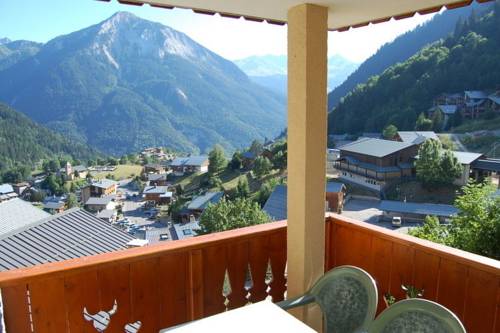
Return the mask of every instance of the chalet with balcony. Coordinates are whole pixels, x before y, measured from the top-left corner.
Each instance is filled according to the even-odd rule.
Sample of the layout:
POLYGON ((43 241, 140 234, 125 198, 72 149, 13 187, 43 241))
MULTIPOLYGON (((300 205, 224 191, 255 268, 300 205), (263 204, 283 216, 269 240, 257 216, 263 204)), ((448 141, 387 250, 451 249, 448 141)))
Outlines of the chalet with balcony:
POLYGON ((66 207, 66 203, 65 198, 61 197, 53 196, 49 197, 46 197, 43 203, 43 209, 51 214, 58 214, 64 212, 64 211, 66 207))
POLYGON ((161 174, 149 174, 147 175, 147 179, 149 183, 150 186, 166 186, 171 185, 169 181, 166 179, 168 179, 168 175, 167 173, 163 173, 161 174))
POLYGON ((464 108, 463 112, 465 116, 472 119, 476 118, 483 113, 486 109, 486 103, 488 99, 488 94, 483 91, 474 90, 472 91, 464 91, 464 108))
POLYGON ((182 222, 193 222, 199 220, 200 217, 205 209, 211 204, 216 204, 221 201, 224 196, 224 192, 219 191, 217 192, 206 192, 205 194, 194 197, 192 201, 181 211, 180 216, 182 222))
POLYGON ((154 185, 152 186, 148 186, 144 188, 143 192, 144 200, 147 201, 151 201, 158 205, 167 204, 171 203, 173 199, 173 192, 169 191, 169 187, 167 186, 158 186, 154 185))
POLYGON ((207 155, 199 155, 201 156, 178 157, 174 159, 170 165, 171 169, 176 176, 182 176, 185 174, 200 173, 204 173, 208 172, 209 160, 207 155))
POLYGON ((144 165, 144 173, 147 174, 161 174, 166 173, 167 169, 167 168, 165 165, 157 163, 150 163, 144 165))
POLYGON ((116 194, 117 187, 118 183, 116 181, 108 179, 101 179, 96 181, 92 181, 90 185, 88 185, 82 189, 81 194, 81 201, 86 203, 89 198, 94 197, 102 197, 114 195, 116 194))
POLYGON ((84 206, 86 210, 90 211, 91 212, 97 213, 103 210, 114 210, 116 207, 115 197, 113 196, 105 196, 103 197, 91 197, 86 201, 84 206))
POLYGON ((414 175, 415 171, 413 165, 413 161, 418 152, 418 144, 411 142, 403 142, 379 139, 365 138, 340 147, 340 157, 335 163, 335 167, 340 173, 339 178, 348 182, 352 182, 377 191, 381 190, 392 181, 398 180, 404 177, 410 177, 414 175))

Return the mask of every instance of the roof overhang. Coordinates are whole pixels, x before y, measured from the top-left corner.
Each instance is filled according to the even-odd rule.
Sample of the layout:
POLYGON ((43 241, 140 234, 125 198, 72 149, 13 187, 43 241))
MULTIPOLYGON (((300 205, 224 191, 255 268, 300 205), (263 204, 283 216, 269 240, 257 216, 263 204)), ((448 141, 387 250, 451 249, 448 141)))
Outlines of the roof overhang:
MULTIPOLYGON (((328 26, 329 30, 343 31, 353 27, 359 27, 374 23, 386 22, 392 18, 399 19, 411 17, 417 13, 422 14, 427 14, 440 11, 444 7, 451 9, 470 5, 474 0, 366 0, 272 0, 174 0, 117 0, 121 3, 135 5, 149 4, 156 7, 172 8, 182 8, 191 9, 196 12, 211 15, 218 13, 224 17, 238 18, 243 17, 248 20, 257 21, 267 21, 268 23, 281 25, 286 24, 288 10, 297 5, 308 3, 329 7, 328 26)), ((493 0, 475 0, 481 3, 493 0)), ((108 2, 112 0, 98 0, 108 2)))

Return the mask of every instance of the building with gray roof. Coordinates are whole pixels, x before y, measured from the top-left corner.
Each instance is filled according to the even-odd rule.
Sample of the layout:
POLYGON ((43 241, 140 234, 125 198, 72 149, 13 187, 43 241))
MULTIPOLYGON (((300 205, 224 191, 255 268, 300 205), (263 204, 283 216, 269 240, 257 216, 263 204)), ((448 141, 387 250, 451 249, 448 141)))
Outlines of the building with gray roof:
POLYGON ((414 145, 412 142, 402 142, 372 138, 364 138, 345 145, 340 148, 341 152, 348 152, 360 154, 377 157, 381 158, 398 152, 414 145))
POLYGON ((104 178, 99 180, 91 182, 91 186, 103 189, 107 189, 111 187, 116 186, 118 183, 116 181, 109 179, 104 178))
POLYGON ((174 240, 179 240, 189 238, 196 236, 198 231, 200 230, 200 226, 198 221, 191 221, 193 222, 181 223, 177 223, 173 225, 173 228, 171 228, 171 233, 173 241, 174 240))
POLYGON ((334 162, 334 167, 340 172, 339 177, 342 181, 346 181, 352 183, 365 187, 371 190, 380 191, 384 189, 390 182, 396 181, 404 177, 411 177, 414 173, 413 161, 418 151, 418 145, 412 141, 406 142, 368 138, 364 138, 340 147, 340 158, 334 162))
POLYGON ((287 219, 287 185, 277 185, 273 191, 264 205, 263 210, 270 216, 272 220, 276 221, 285 220, 287 219))
POLYGON ((171 168, 175 175, 183 175, 186 173, 193 173, 197 172, 204 173, 208 171, 209 160, 207 155, 198 155, 200 156, 179 157, 175 158, 172 162, 169 167, 171 168))
POLYGON ((127 248, 127 243, 134 239, 132 236, 85 211, 75 208, 63 213, 49 217, 0 237, 0 267, 1 271, 76 258, 120 250, 127 248))
MULTIPOLYGON (((266 202, 263 207, 263 211, 264 211, 270 216, 272 220, 276 221, 283 220, 287 219, 287 185, 280 184, 276 186, 266 202)), ((327 182, 325 188, 326 195, 326 199, 329 203, 334 212, 338 211, 340 207, 334 207, 339 205, 343 205, 343 194, 346 190, 346 186, 342 183, 338 182, 327 182), (340 199, 341 203, 332 204, 332 199, 329 195, 334 193, 343 193, 340 199)), ((343 207, 342 206, 340 209, 341 211, 343 207)))
POLYGON ((91 197, 86 201, 84 206, 88 210, 92 212, 98 212, 102 210, 113 210, 116 208, 116 204, 114 201, 115 197, 113 196, 106 196, 102 197, 91 197))
POLYGON ((427 203, 417 203, 386 200, 382 200, 380 203, 379 209, 383 211, 385 216, 391 217, 396 216, 401 216, 404 220, 411 221, 423 221, 426 216, 437 216, 441 221, 445 221, 458 214, 458 209, 451 205, 427 203))
POLYGON ((215 204, 219 202, 222 198, 224 196, 224 192, 208 192, 203 195, 198 196, 193 199, 187 206, 188 210, 197 211, 202 211, 210 204, 215 204))
POLYGON ((458 162, 463 165, 469 165, 475 161, 483 157, 484 157, 484 155, 480 153, 465 152, 457 151, 453 151, 453 155, 457 158, 458 162))
POLYGON ((409 143, 420 144, 424 142, 429 139, 433 139, 434 140, 439 141, 439 138, 434 131, 398 131, 396 137, 399 141, 409 143))
POLYGON ((30 203, 18 198, 14 198, 0 203, 0 238, 4 235, 32 224, 43 219, 51 216, 50 214, 34 206, 30 203))

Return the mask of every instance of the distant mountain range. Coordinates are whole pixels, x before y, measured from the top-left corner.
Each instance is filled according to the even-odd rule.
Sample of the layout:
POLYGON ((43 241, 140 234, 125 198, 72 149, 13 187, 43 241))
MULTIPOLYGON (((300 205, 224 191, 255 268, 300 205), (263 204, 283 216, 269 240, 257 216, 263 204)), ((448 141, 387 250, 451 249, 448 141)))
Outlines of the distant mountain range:
POLYGON ((393 64, 404 61, 417 52, 423 47, 453 33, 456 23, 462 18, 466 18, 474 11, 478 13, 485 11, 490 5, 474 4, 457 9, 444 11, 443 13, 438 14, 429 21, 422 25, 398 37, 394 41, 384 45, 372 56, 365 61, 341 84, 330 92, 328 98, 328 109, 330 110, 338 104, 340 100, 356 87, 357 85, 365 82, 372 76, 381 74, 386 69, 393 64))
MULTIPOLYGON (((287 57, 284 55, 266 55, 264 56, 253 56, 234 61, 253 81, 273 91, 286 95, 287 87, 287 57)), ((359 65, 359 63, 353 62, 339 55, 334 55, 328 59, 328 90, 331 90, 343 82, 359 65)))
MULTIPOLYGON (((329 133, 355 133, 381 131, 385 126, 392 124, 403 130, 413 130, 418 116, 428 111, 433 104, 434 98, 443 93, 462 93, 466 90, 482 90, 491 91, 500 89, 500 0, 493 6, 485 6, 481 16, 472 12, 470 16, 458 21, 451 35, 421 49, 405 61, 394 64, 385 70, 382 74, 371 77, 366 83, 359 85, 344 98, 340 102, 329 115, 329 133)), ((491 114, 483 116, 492 119, 495 115, 491 114)))
POLYGON ((117 155, 141 149, 146 146, 161 145, 184 151, 206 151, 217 142, 229 150, 248 145, 254 139, 276 136, 287 124, 284 98, 252 82, 237 66, 200 45, 184 34, 161 24, 141 19, 127 12, 119 12, 103 22, 73 33, 55 38, 43 45, 27 42, 2 41, 0 59, 0 100, 14 107, 36 121, 60 132, 68 137, 82 140, 103 151, 117 155), (24 44, 14 47, 13 43, 24 44))
POLYGON ((50 159, 63 156, 69 156, 72 158, 86 160, 95 158, 100 155, 97 151, 82 143, 66 139, 61 135, 50 130, 34 122, 24 115, 11 108, 4 104, 0 103, 0 176, 3 171, 22 165, 26 165, 30 168, 42 159, 50 159))
POLYGON ((21 40, 17 41, 12 41, 7 38, 2 38, 0 41, 0 71, 7 68, 32 56, 39 52, 42 44, 34 42, 21 40))

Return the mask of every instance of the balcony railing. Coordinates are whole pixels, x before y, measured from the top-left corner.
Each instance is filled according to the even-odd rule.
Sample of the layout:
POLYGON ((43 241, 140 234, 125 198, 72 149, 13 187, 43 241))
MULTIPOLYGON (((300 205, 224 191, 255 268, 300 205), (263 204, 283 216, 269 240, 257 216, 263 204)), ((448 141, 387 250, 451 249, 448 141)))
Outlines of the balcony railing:
MULTIPOLYGON (((271 297, 275 301, 282 300, 286 287, 286 221, 251 227, 169 243, 111 253, 0 273, 0 286, 3 298, 7 332, 95 332, 92 323, 84 319, 83 312, 85 307, 90 315, 112 309, 116 299, 117 310, 111 317, 106 332, 123 332, 126 324, 142 321, 141 332, 156 332, 160 329, 220 312, 271 297)), ((452 310, 462 319, 469 332, 491 333, 500 331, 500 265, 497 261, 411 237, 336 215, 326 217, 326 269, 345 264, 357 265, 370 272, 377 281, 380 296, 379 311, 385 307, 382 295, 388 291, 399 299, 404 297, 400 284, 408 284, 425 289, 424 297, 438 301, 452 310)))

